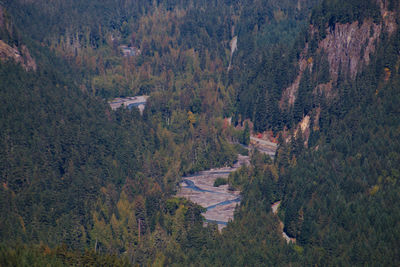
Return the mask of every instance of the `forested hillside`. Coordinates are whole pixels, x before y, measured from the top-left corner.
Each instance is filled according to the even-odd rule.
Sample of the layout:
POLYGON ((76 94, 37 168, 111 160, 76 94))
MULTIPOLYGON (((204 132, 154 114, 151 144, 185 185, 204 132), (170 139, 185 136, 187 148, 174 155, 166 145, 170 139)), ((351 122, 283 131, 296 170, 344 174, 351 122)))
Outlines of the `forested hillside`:
MULTIPOLYGON (((25 68, 24 62, 14 62, 13 54, 4 53, 1 64, 1 172, 1 240, 10 244, 37 244, 41 242, 52 247, 64 245, 74 249, 94 248, 98 251, 119 254, 137 247, 139 235, 146 240, 164 218, 167 200, 174 191, 178 180, 182 174, 216 166, 233 163, 234 157, 234 147, 226 141, 234 137, 229 129, 222 131, 223 123, 221 119, 212 118, 189 107, 189 103, 171 98, 166 92, 158 92, 149 102, 145 113, 142 117, 136 109, 111 111, 106 102, 88 89, 87 82, 97 75, 74 61, 77 57, 68 55, 68 50, 59 51, 55 48, 45 46, 32 29, 29 33, 18 19, 24 17, 32 7, 30 3, 20 2, 26 9, 20 7, 19 12, 26 10, 26 14, 11 13, 16 2, 10 2, 1 9, 2 39, 6 48, 14 53, 29 54, 36 65, 35 69, 25 68), (172 105, 167 122, 162 113, 166 105, 172 105), (116 228, 129 232, 118 233, 116 228), (137 225, 140 220, 142 226, 139 230, 137 225)), ((122 62, 124 58, 116 53, 114 57, 122 62)), ((95 57, 102 57, 99 51, 94 51, 95 57)), ((185 208, 191 207, 191 203, 185 203, 185 208)), ((37 7, 32 12, 43 11, 37 7)))
POLYGON ((0 266, 87 265, 122 266, 252 266, 361 265, 395 266, 400 264, 400 187, 400 4, 394 0, 323 0, 151 1, 109 0, 45 1, 6 0, 0 2, 0 266), (212 168, 232 165, 249 141, 249 130, 253 134, 269 131, 280 140, 276 156, 272 158, 256 150, 250 151, 251 163, 228 176, 229 188, 241 191, 241 199, 234 218, 221 233, 213 222, 205 226, 201 207, 185 199, 174 197, 182 176, 212 168), (107 101, 113 97, 149 95, 143 115, 136 108, 111 110, 107 101), (271 204, 280 203, 277 215, 271 211, 271 204), (282 237, 284 232, 292 241, 288 243, 282 237))

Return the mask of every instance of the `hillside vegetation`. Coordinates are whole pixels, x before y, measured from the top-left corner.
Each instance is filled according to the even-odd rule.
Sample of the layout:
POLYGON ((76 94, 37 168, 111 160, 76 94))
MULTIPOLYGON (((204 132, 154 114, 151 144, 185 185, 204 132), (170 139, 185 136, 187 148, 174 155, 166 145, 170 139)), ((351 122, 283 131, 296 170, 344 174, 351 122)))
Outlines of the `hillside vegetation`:
POLYGON ((162 1, 46 1, 5 0, 0 3, 0 266, 87 265, 123 266, 210 266, 399 265, 400 173, 400 4, 393 0, 366 1, 314 0, 162 1), (241 190, 241 205, 235 210, 235 219, 220 233, 214 223, 203 227, 202 207, 183 199, 173 197, 182 176, 207 169, 231 165, 249 142, 250 134, 268 130, 280 138, 275 159, 256 151, 251 153, 251 165, 243 167, 215 185, 228 183, 230 188, 241 190), (136 108, 111 110, 107 102, 113 97, 150 95, 142 116, 136 108), (139 52, 132 56, 123 56, 121 45, 139 52), (277 201, 281 203, 277 214, 272 214, 271 205, 277 201), (287 244, 282 237, 282 230, 296 242, 287 244), (232 54, 230 44, 236 37, 237 49, 232 54))

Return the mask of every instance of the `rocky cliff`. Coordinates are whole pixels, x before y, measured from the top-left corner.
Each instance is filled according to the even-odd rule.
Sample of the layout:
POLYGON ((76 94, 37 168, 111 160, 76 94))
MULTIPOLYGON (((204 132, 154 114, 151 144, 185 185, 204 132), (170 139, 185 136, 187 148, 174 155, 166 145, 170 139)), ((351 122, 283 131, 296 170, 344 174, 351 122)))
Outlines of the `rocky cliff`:
MULTIPOLYGON (((372 18, 366 19, 361 22, 355 21, 351 23, 344 23, 346 24, 337 23, 330 26, 326 25, 326 30, 325 38, 318 41, 318 45, 316 51, 312 53, 309 50, 309 43, 307 42, 303 51, 300 55, 299 63, 299 71, 298 75, 292 84, 288 87, 284 89, 280 103, 281 110, 294 105, 297 95, 301 78, 306 70, 311 72, 313 67, 313 54, 319 54, 323 53, 326 57, 329 64, 329 70, 330 82, 318 83, 314 90, 314 94, 323 95, 329 98, 335 96, 335 91, 331 89, 337 81, 340 72, 353 79, 362 70, 364 66, 368 65, 379 41, 379 39, 383 33, 390 35, 397 29, 397 25, 396 20, 399 16, 399 11, 389 11, 387 5, 387 1, 383 0, 378 0, 382 19, 378 22, 374 22, 372 18)), ((309 25, 310 36, 318 36, 318 29, 313 25, 309 25)))
MULTIPOLYGON (((27 47, 23 45, 18 42, 13 42, 2 40, 0 34, 0 61, 5 61, 12 60, 22 65, 23 68, 27 71, 33 70, 34 72, 37 68, 35 60, 31 56, 27 47)), ((5 35, 13 37, 14 33, 13 27, 10 24, 7 19, 5 10, 0 5, 0 31, 5 35)))
POLYGON ((37 68, 37 66, 35 61, 31 56, 28 49, 24 44, 19 47, 16 46, 12 47, 4 42, 5 41, 0 40, 0 61, 4 61, 13 60, 16 62, 21 64, 23 68, 27 71, 33 70, 34 72, 37 68))

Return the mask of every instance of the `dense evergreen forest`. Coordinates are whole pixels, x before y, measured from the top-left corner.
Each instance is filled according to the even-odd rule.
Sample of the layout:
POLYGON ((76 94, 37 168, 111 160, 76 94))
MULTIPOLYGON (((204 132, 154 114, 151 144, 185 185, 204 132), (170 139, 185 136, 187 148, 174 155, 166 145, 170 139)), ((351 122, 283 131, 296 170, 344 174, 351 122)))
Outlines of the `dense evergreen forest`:
POLYGON ((394 0, 240 0, 216 1, 170 0, 149 1, 141 0, 50 1, 2 0, 0 4, 0 266, 86 266, 261 266, 352 265, 396 266, 400 264, 400 39, 400 4, 394 0), (174 197, 182 176, 211 168, 232 165, 249 141, 249 130, 254 134, 270 130, 279 139, 278 151, 273 159, 256 150, 251 152, 250 164, 231 174, 228 179, 229 187, 241 190, 241 204, 236 209, 234 219, 220 232, 215 224, 203 225, 202 207, 182 198, 174 197), (115 97, 142 95, 150 95, 143 114, 136 108, 111 110, 107 101, 115 97), (271 204, 281 202, 277 215, 272 212, 271 204), (282 230, 294 241, 287 244, 282 237, 282 230), (133 55, 124 55, 123 47, 136 51, 133 55))

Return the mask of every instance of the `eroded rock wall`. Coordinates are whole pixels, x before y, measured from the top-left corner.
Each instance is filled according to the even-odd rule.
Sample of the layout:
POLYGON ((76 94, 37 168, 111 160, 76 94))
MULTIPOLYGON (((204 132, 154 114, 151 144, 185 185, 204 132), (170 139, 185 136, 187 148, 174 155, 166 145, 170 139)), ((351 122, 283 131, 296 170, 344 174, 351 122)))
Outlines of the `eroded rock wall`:
MULTIPOLYGON (((9 44, 0 39, 0 61, 5 61, 12 60, 16 62, 21 64, 23 68, 27 71, 33 70, 34 71, 38 68, 35 61, 30 54, 28 49, 25 45, 21 45, 17 46, 15 45, 9 44)), ((5 12, 2 6, 0 6, 0 29, 6 32, 12 36, 13 35, 12 28, 7 21, 5 16, 5 12)))
MULTIPOLYGON (((392 11, 388 10, 388 3, 384 0, 376 0, 380 7, 382 19, 379 23, 375 22, 371 19, 367 19, 360 23, 357 21, 345 24, 337 23, 334 26, 326 28, 326 37, 318 42, 317 53, 325 53, 327 57, 329 65, 329 72, 331 80, 329 82, 318 84, 314 89, 314 94, 324 95, 329 98, 335 97, 336 93, 333 88, 337 80, 340 72, 341 73, 353 79, 364 67, 370 63, 371 57, 374 53, 380 37, 384 32, 390 35, 397 30, 398 25, 395 19, 399 18, 399 10, 392 11)), ((307 42, 304 49, 300 56, 299 63, 299 71, 298 75, 292 84, 283 90, 282 96, 280 102, 280 108, 283 109, 293 106, 296 99, 301 79, 303 74, 306 69, 312 70, 312 56, 307 52, 309 44, 307 42)), ((310 24, 310 36, 314 36, 318 35, 318 29, 310 24)))
POLYGON ((355 78, 356 74, 360 71, 365 64, 369 64, 370 56, 374 53, 377 41, 382 32, 382 24, 376 24, 371 20, 366 20, 360 26, 357 21, 350 24, 336 24, 334 29, 329 29, 329 34, 327 34, 326 38, 319 42, 318 47, 319 50, 323 49, 327 56, 329 64, 329 70, 331 78, 336 81, 338 77, 339 71, 349 74, 350 78, 355 78))

